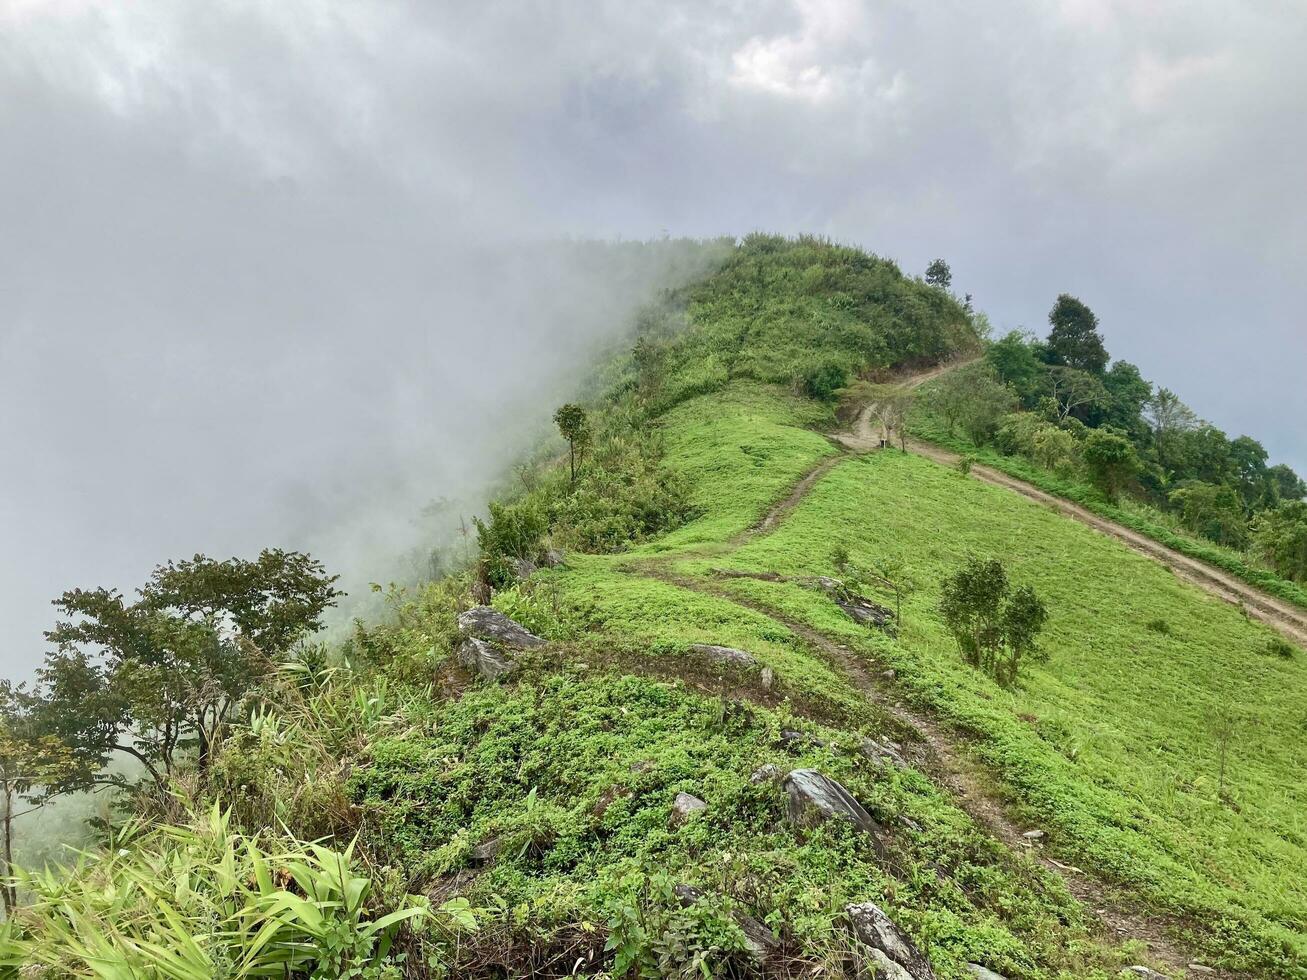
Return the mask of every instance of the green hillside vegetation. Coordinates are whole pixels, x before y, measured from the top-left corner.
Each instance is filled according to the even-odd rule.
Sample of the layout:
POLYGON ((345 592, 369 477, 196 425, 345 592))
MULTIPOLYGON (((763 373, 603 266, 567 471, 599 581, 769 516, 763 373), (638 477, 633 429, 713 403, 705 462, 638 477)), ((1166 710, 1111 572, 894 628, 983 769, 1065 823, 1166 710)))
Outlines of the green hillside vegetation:
MULTIPOLYGON (((477 524, 480 555, 465 571, 414 590, 390 592, 391 614, 334 649, 300 640, 244 690, 209 758, 188 764, 181 745, 164 793, 145 783, 129 798, 135 821, 71 875, 19 876, 29 902, 0 933, 6 976, 39 961, 51 977, 357 976, 734 976, 758 974, 741 917, 766 924, 778 943, 770 975, 862 976, 843 912, 849 902, 879 903, 929 956, 939 978, 970 978, 969 962, 1018 978, 1107 978, 1147 958, 1140 944, 1111 935, 1035 851, 998 842, 968 811, 904 712, 927 711, 959 742, 966 778, 1004 800, 1015 819, 1047 833, 1046 851, 1102 880, 1145 914, 1155 914, 1206 961, 1262 977, 1307 977, 1307 840, 1302 829, 1307 660, 1264 629, 1115 542, 1008 493, 897 450, 855 456, 824 438, 853 383, 981 353, 971 313, 943 288, 905 276, 890 262, 817 240, 749 237, 705 281, 675 292, 640 317, 629 353, 604 366, 565 431, 477 524), (972 556, 1000 559, 1017 586, 1033 586, 1051 615, 1039 642, 1048 659, 1028 662, 1006 687, 964 663, 939 611, 942 583, 972 556), (487 600, 549 642, 522 654, 507 679, 478 681, 455 658, 458 611, 487 600), (785 791, 762 768, 817 770, 842 784, 885 831, 875 839, 838 820, 802 828, 787 818, 785 791), (854 623, 815 577, 833 577, 903 615, 886 630, 854 623), (702 643, 747 650, 752 664, 724 666, 691 648, 702 643), (677 793, 697 796, 707 807, 678 819, 677 793), (793 505, 766 528, 759 521, 784 500, 793 505), (352 886, 314 884, 325 869, 352 886)), ((297 582, 320 599, 331 584, 297 582)))
POLYGON ((1265 447, 1247 435, 1233 438, 1198 417, 1175 393, 1145 380, 1135 366, 1122 360, 1110 363, 1093 312, 1076 298, 1062 295, 1050 313, 1050 334, 1044 341, 1015 331, 988 345, 983 361, 934 383, 917 406, 911 426, 914 432, 1085 506, 1188 555, 1209 562, 1281 598, 1307 607, 1307 484, 1286 464, 1271 465, 1265 447))

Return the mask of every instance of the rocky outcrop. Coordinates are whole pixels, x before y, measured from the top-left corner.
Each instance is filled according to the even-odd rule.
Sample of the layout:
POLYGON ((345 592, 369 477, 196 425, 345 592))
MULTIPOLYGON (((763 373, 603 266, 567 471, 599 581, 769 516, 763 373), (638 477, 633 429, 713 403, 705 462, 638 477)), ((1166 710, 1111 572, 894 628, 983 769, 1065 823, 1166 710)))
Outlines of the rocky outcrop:
POLYGON ((1126 968, 1126 971, 1145 980, 1167 980, 1165 975, 1142 965, 1133 965, 1126 968))
POLYGON ((1008 980, 1004 976, 976 963, 967 963, 966 968, 969 973, 978 980, 1008 980))
POLYGON ((517 667, 513 652, 543 646, 546 641, 530 632, 513 620, 489 606, 477 606, 459 614, 457 621, 462 637, 456 651, 457 660, 466 668, 479 674, 487 680, 494 680, 512 672, 517 667))
POLYGON ((846 905, 845 914, 851 931, 856 940, 866 948, 870 959, 875 964, 877 980, 935 980, 935 975, 929 961, 900 927, 874 903, 864 902, 846 905))
POLYGON ((710 644, 695 644, 690 647, 692 651, 702 655, 709 660, 719 664, 742 668, 752 668, 756 663, 755 657, 745 651, 729 647, 710 644))
MULTIPOLYGON (((744 933, 746 947, 751 958, 758 962, 765 960, 769 954, 779 946, 778 938, 765 924, 739 911, 732 911, 732 917, 744 933)), ((686 884, 679 884, 674 887, 673 891, 682 907, 688 908, 705 897, 705 893, 696 887, 686 884)))
POLYGON ((861 624, 882 628, 892 627, 895 618, 893 611, 849 590, 841 581, 824 576, 819 576, 809 580, 812 585, 826 593, 848 616, 861 624))
POLYGON ((777 782, 782 778, 782 772, 780 768, 774 764, 768 763, 760 767, 753 772, 749 778, 750 784, 756 785, 777 782))
POLYGON ((478 674, 487 680, 494 680, 511 672, 517 667, 516 662, 510 654, 477 637, 465 637, 460 643, 456 651, 456 658, 465 668, 478 674))
POLYGON ((832 819, 846 820, 874 838, 879 843, 883 836, 883 829, 846 789, 843 785, 815 770, 800 769, 792 771, 785 777, 783 785, 788 795, 787 816, 791 824, 797 828, 810 827, 832 819))
POLYGON ((477 606, 460 613, 457 618, 458 626, 463 635, 475 637, 503 648, 514 650, 524 650, 543 646, 546 641, 528 631, 517 622, 489 606, 477 606))
POLYGON ((907 763, 902 754, 902 749, 900 745, 887 739, 865 738, 860 747, 863 754, 880 768, 886 765, 891 765, 901 768, 907 768, 907 763))

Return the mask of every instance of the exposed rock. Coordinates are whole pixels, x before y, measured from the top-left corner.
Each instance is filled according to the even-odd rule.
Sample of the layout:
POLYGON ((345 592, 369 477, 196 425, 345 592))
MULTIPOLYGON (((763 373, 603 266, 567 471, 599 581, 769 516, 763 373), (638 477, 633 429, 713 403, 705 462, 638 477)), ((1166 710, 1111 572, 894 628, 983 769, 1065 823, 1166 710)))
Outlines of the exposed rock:
POLYGON ((528 631, 518 623, 489 606, 477 606, 460 613, 457 620, 460 631, 465 635, 514 650, 526 650, 544 645, 546 641, 528 631))
POLYGON ((900 768, 907 768, 907 763, 901 752, 901 748, 888 740, 880 740, 873 738, 867 738, 862 741, 860 748, 862 752, 866 757, 879 764, 889 763, 900 768))
POLYGON ((673 805, 671 819, 674 824, 684 822, 696 813, 706 810, 707 806, 706 802, 690 794, 681 792, 676 795, 673 805))
POLYGON ((764 690, 771 690, 774 684, 774 673, 772 667, 763 667, 759 676, 760 683, 764 690))
POLYGON ((967 963, 966 968, 970 974, 980 980, 1008 980, 1004 976, 979 964, 973 963, 967 963))
POLYGON ((840 783, 814 770, 802 769, 792 771, 786 776, 783 784, 788 794, 787 813, 790 822, 797 827, 810 826, 832 818, 847 820, 879 841, 883 829, 840 783))
POLYGON ((897 819, 900 824, 917 833, 921 833, 923 829, 921 825, 911 818, 905 815, 899 815, 897 819))
MULTIPOLYGON (((746 945, 750 954, 755 961, 763 961, 779 944, 775 934, 763 923, 748 915, 736 910, 731 913, 733 918, 740 927, 745 937, 746 945)), ((687 884, 679 884, 674 887, 673 891, 682 907, 688 908, 704 897, 702 890, 687 884)))
POLYGON ((825 576, 819 576, 808 580, 811 584, 827 593, 832 599, 846 614, 859 623, 884 628, 892 625, 894 620, 893 611, 849 590, 842 582, 825 576))
POLYGON ((911 980, 935 980, 935 975, 929 961, 904 932, 874 903, 864 902, 846 905, 845 913, 855 938, 874 953, 879 952, 882 957, 873 957, 886 978, 907 978, 911 980))
POLYGON ((502 839, 497 836, 487 840, 473 849, 470 856, 473 862, 482 864, 492 862, 502 850, 503 844, 502 839))
POLYGON ((755 657, 745 651, 734 648, 709 644, 694 644, 689 648, 695 652, 700 653, 712 661, 733 666, 746 668, 756 665, 755 657))
POLYGON ((1165 975, 1142 965, 1133 965, 1126 968, 1127 972, 1134 974, 1147 980, 1167 980, 1165 975))
POLYGON ((893 961, 881 950, 869 947, 866 951, 866 955, 872 967, 870 975, 871 980, 917 980, 908 969, 893 961))
POLYGON ((755 770, 749 778, 749 782, 754 785, 758 785, 766 783, 779 781, 782 777, 782 772, 778 766, 769 763, 762 766, 755 770))
POLYGON ((1201 974, 1215 974, 1217 971, 1213 968, 1196 962, 1194 963, 1188 963, 1186 969, 1191 972, 1201 974))
POLYGON ((779 741, 783 747, 796 750, 808 744, 813 744, 817 741, 807 734, 791 729, 782 729, 779 736, 779 741))
POLYGON ((553 568, 565 565, 565 553, 560 549, 547 549, 542 557, 542 564, 546 567, 553 568))
POLYGON ((896 670, 891 668, 882 672, 880 676, 884 679, 890 681, 896 680, 897 676, 896 670))
POLYGON ((1036 829, 1023 833, 1023 838, 1030 841, 1038 841, 1045 838, 1046 834, 1043 830, 1036 829))
POLYGON ((478 673, 487 680, 494 680, 511 672, 518 666, 512 656, 478 637, 471 636, 463 639, 456 651, 457 660, 467 669, 478 673))
POLYGON ((527 559, 521 558, 513 559, 513 568, 515 577, 520 581, 526 581, 537 569, 536 564, 527 559))

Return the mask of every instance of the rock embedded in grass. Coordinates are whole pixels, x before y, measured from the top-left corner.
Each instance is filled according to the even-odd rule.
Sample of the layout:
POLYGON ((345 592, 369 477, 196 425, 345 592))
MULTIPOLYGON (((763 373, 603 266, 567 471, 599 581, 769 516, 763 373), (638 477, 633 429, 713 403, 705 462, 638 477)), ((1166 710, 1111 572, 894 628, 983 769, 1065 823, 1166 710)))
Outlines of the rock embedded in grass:
POLYGON ((979 980, 1008 980, 1003 975, 989 969, 979 964, 973 963, 967 963, 966 968, 971 975, 979 980))
POLYGON ((1126 971, 1146 980, 1167 980, 1165 975, 1142 965, 1133 965, 1126 968, 1126 971))
POLYGON ((755 658, 748 652, 735 648, 710 644, 694 644, 689 648, 695 652, 701 654, 713 662, 743 668, 753 667, 756 663, 755 658))
POLYGON ((477 637, 466 637, 460 644, 456 651, 457 660, 467 669, 475 672, 487 680, 493 680, 511 673, 517 666, 516 662, 510 654, 477 637))
POLYGON ((518 666, 510 651, 519 651, 542 646, 546 641, 528 631, 520 624, 491 607, 477 606, 460 613, 457 620, 463 638, 456 650, 456 658, 466 668, 479 674, 487 680, 494 680, 512 672, 518 666))
POLYGON ((490 606, 476 606, 459 614, 457 620, 460 631, 465 637, 473 637, 511 650, 524 650, 543 646, 547 641, 525 629, 522 625, 490 606))
POLYGON ((845 914, 854 937, 867 948, 885 980, 935 980, 935 974, 928 959, 897 924, 878 906, 870 902, 846 905, 845 914))
POLYGON ((843 785, 815 770, 799 769, 788 773, 783 784, 788 794, 787 815, 790 822, 796 828, 808 827, 834 818, 848 821, 880 843, 884 830, 843 785))
MULTIPOLYGON (((779 942, 772 930, 758 920, 742 912, 736 910, 731 912, 732 917, 744 934, 747 951, 755 962, 762 962, 774 950, 779 946, 779 942)), ((674 887, 673 891, 682 907, 688 908, 704 898, 705 894, 702 890, 687 884, 679 884, 674 887)))
POLYGON ((672 808, 671 821, 674 824, 685 822, 694 815, 707 809, 706 801, 687 793, 681 792, 676 795, 672 808))

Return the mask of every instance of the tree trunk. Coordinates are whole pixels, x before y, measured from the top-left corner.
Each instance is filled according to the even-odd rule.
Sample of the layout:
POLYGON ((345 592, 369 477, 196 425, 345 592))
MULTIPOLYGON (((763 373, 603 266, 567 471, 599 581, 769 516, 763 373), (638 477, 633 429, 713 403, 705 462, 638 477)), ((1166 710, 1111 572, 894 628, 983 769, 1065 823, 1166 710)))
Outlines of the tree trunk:
POLYGON ((13 790, 7 783, 4 790, 3 838, 3 871, 4 883, 2 888, 5 917, 8 921, 12 916, 17 901, 16 887, 11 879, 13 871, 12 844, 13 831, 12 826, 13 790))

